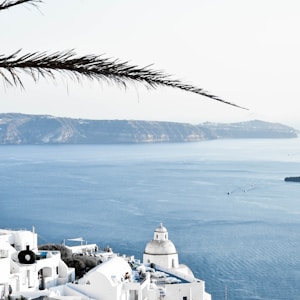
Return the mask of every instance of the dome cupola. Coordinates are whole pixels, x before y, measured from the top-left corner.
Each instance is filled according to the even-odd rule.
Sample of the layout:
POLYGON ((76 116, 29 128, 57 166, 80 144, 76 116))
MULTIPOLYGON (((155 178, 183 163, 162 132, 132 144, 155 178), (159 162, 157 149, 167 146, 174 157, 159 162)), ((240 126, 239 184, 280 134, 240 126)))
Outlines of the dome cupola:
POLYGON ((178 256, 177 251, 172 241, 168 239, 168 232, 166 228, 161 224, 155 230, 153 240, 147 243, 144 253, 144 263, 156 263, 163 266, 170 267, 174 267, 178 265, 178 256))
POLYGON ((168 240, 168 232, 166 228, 164 227, 162 223, 161 222, 160 226, 155 229, 154 234, 154 240, 156 240, 163 241, 168 240))
POLYGON ((145 254, 160 255, 174 254, 177 253, 176 249, 173 243, 173 242, 168 239, 168 232, 166 228, 161 224, 160 225, 160 226, 155 229, 154 233, 154 237, 152 241, 151 241, 147 244, 144 252, 145 254))

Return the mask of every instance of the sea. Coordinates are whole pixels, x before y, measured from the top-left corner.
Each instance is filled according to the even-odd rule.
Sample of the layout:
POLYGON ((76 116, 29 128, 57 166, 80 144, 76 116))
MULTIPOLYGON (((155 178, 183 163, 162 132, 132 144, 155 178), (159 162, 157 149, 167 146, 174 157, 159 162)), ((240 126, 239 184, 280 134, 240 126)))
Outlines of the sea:
POLYGON ((60 243, 69 238, 83 237, 88 243, 97 243, 100 248, 108 246, 118 253, 132 255, 141 260, 146 245, 153 237, 154 230, 162 223, 168 229, 169 237, 174 243, 179 254, 179 261, 192 269, 196 277, 205 281, 206 289, 212 296, 212 300, 248 300, 252 299, 275 300, 300 300, 300 183, 284 182, 286 176, 300 176, 300 138, 287 139, 245 139, 217 140, 187 143, 96 145, 24 145, 0 147, 0 228, 25 229, 30 230, 34 227, 39 236, 39 244, 60 243))

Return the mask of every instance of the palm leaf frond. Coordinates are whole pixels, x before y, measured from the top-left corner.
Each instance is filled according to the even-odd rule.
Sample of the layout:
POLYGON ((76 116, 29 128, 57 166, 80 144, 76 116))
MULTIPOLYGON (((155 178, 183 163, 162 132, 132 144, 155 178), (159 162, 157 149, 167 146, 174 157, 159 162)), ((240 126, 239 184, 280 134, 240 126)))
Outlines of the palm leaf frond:
POLYGON ((0 3, 0 10, 2 10, 10 8, 14 6, 22 4, 27 4, 25 3, 35 6, 37 6, 37 3, 42 3, 42 0, 14 0, 8 1, 10 0, 5 0, 0 3))
POLYGON ((233 103, 224 100, 202 89, 192 85, 183 83, 176 79, 172 79, 170 75, 165 74, 164 72, 151 69, 149 66, 143 68, 129 65, 128 62, 120 62, 118 59, 114 60, 95 55, 77 56, 73 50, 48 54, 45 52, 38 52, 30 53, 20 56, 20 50, 8 56, 0 55, 0 74, 7 85, 24 87, 22 81, 19 75, 20 71, 24 71, 32 77, 36 82, 40 76, 45 77, 50 77, 54 79, 57 73, 61 73, 68 76, 73 79, 79 80, 85 77, 89 79, 94 79, 101 81, 113 82, 126 87, 128 83, 141 83, 149 88, 155 88, 159 86, 164 86, 176 88, 201 95, 236 107, 243 108, 233 103))

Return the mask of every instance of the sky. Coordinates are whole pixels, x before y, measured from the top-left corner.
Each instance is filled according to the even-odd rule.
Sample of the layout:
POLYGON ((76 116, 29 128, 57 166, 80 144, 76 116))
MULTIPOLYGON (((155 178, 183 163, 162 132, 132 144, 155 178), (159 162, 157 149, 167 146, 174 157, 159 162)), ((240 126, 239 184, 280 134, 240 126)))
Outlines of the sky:
POLYGON ((162 0, 158 1, 132 0, 43 0, 38 9, 28 5, 21 5, 0 12, 1 40, 0 55, 8 55, 21 48, 23 53, 40 51, 49 53, 72 49, 79 55, 94 54, 123 61, 142 67, 150 65, 152 69, 162 70, 185 83, 192 84, 235 104, 248 109, 244 110, 221 103, 202 96, 171 88, 159 87, 154 90, 150 90, 141 85, 129 85, 127 89, 111 84, 85 80, 79 83, 58 75, 56 80, 42 78, 36 84, 29 75, 20 73, 26 89, 8 87, 0 80, 0 113, 11 112, 31 114, 44 114, 62 117, 97 119, 122 119, 183 122, 195 124, 206 122, 220 122, 229 123, 259 119, 264 121, 281 123, 300 129, 300 91, 299 87, 300 69, 300 0, 162 0))

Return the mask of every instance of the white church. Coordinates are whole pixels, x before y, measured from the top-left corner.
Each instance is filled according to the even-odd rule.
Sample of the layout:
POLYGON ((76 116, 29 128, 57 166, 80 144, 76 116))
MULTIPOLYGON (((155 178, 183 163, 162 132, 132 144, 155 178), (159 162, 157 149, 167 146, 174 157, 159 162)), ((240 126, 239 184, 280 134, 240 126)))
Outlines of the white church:
MULTIPOLYGON (((81 278, 74 281, 73 270, 66 267, 60 259, 59 254, 53 253, 49 259, 58 258, 53 262, 53 266, 49 266, 50 259, 47 263, 47 269, 43 269, 41 262, 30 257, 28 250, 35 254, 36 248, 35 240, 29 246, 23 242, 21 251, 11 249, 6 251, 9 247, 13 247, 17 244, 8 246, 7 243, 1 243, 1 232, 0 236, 0 253, 5 253, 5 257, 0 257, 0 270, 4 265, 6 271, 0 277, 0 291, 2 289, 2 295, 0 299, 6 299, 9 293, 11 300, 17 299, 21 295, 31 300, 39 296, 47 296, 52 299, 67 300, 211 300, 211 296, 205 290, 205 284, 202 280, 195 278, 191 270, 186 266, 179 263, 178 254, 174 245, 168 237, 167 229, 162 224, 155 229, 153 239, 146 245, 143 257, 143 263, 131 256, 125 256, 112 255, 104 262, 92 269, 81 278), (41 291, 40 287, 42 282, 40 269, 47 270, 46 284, 41 291), (15 292, 8 289, 14 285, 15 292), (28 261, 24 264, 25 256, 28 261), (10 265, 6 265, 9 259, 10 265), (22 283, 17 286, 16 282, 22 283), (16 274, 18 280, 14 279, 16 274), (6 262, 1 261, 6 258, 6 262)), ((43 278, 45 278, 44 272, 42 272, 43 278)), ((15 241, 11 239, 10 243, 15 241)))
POLYGON ((153 240, 149 242, 146 246, 143 257, 143 264, 150 264, 152 263, 162 267, 180 272, 186 275, 193 276, 192 270, 185 265, 179 263, 178 254, 174 245, 172 241, 168 239, 168 232, 166 228, 162 224, 154 230, 154 236, 153 240))

